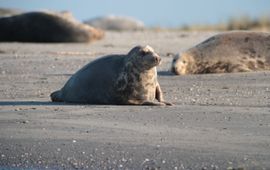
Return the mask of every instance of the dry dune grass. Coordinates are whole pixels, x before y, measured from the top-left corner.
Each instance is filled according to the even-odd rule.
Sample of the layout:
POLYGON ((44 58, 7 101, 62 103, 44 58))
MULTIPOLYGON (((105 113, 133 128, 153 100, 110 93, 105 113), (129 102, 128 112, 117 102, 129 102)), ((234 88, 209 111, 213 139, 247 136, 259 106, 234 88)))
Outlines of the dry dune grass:
POLYGON ((180 28, 182 30, 189 31, 193 31, 197 30, 202 31, 214 31, 212 30, 219 31, 238 30, 245 30, 264 31, 270 31, 270 15, 264 15, 257 18, 252 18, 246 15, 245 16, 241 16, 233 17, 229 18, 226 22, 222 22, 217 24, 199 24, 189 25, 185 25, 180 28))

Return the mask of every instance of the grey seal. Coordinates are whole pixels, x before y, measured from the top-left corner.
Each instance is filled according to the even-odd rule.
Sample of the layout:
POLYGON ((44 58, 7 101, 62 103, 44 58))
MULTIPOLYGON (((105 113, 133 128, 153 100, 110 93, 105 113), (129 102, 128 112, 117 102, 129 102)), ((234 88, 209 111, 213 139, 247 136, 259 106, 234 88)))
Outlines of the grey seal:
POLYGON ((175 56, 172 63, 171 71, 178 75, 192 74, 215 73, 227 73, 238 72, 259 71, 270 70, 270 34, 268 33, 247 31, 234 31, 218 34, 209 38, 203 42, 187 50, 182 53, 175 56))
POLYGON ((147 45, 148 46, 137 46, 130 50, 127 55, 108 55, 95 60, 86 65, 73 75, 67 82, 62 89, 51 94, 51 101, 56 102, 82 103, 89 104, 104 104, 127 105, 172 105, 171 103, 164 101, 162 92, 159 84, 157 80, 157 73, 156 66, 160 64, 161 60, 160 56, 154 52, 153 48, 147 45))
POLYGON ((84 22, 86 24, 88 24, 97 28, 99 28, 105 30, 124 31, 128 30, 133 31, 140 30, 144 30, 144 24, 143 22, 138 20, 131 17, 124 16, 120 16, 108 15, 110 16, 105 16, 92 19, 84 22))
POLYGON ((73 18, 71 13, 67 12, 58 13, 54 12, 31 12, 5 17, 0 17, 0 41, 5 42, 11 42, 15 41, 20 42, 89 42, 100 39, 104 37, 104 33, 102 30, 96 29, 88 25, 80 23, 73 18))

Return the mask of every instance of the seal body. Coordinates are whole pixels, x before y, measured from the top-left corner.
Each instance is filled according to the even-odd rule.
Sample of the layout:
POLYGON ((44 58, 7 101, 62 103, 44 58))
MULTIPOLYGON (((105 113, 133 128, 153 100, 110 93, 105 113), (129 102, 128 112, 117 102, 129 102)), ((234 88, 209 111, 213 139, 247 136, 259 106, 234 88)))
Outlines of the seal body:
POLYGON ((111 55, 100 58, 91 62, 78 71, 70 78, 61 90, 52 93, 51 96, 52 101, 61 102, 96 104, 135 104, 142 105, 140 104, 153 105, 163 105, 167 104, 170 105, 170 103, 164 101, 160 87, 160 86, 157 80, 157 75, 156 66, 159 65, 161 59, 153 50, 150 46, 143 47, 137 46, 132 49, 127 55, 111 55), (153 101, 157 98, 158 102, 153 101))
POLYGON ((233 31, 225 33, 216 35, 195 46, 195 47, 189 49, 181 54, 176 55, 173 60, 172 65, 171 71, 178 75, 192 74, 213 73, 223 73, 240 72, 255 71, 270 70, 270 34, 268 33, 257 32, 241 31, 233 31))
POLYGON ((5 17, 15 15, 21 14, 23 11, 19 9, 14 9, 16 8, 12 9, 14 8, 1 8, 0 6, 0 17, 5 17))
POLYGON ((31 12, 7 17, 0 17, 0 41, 13 42, 11 41, 26 42, 89 42, 95 40, 101 39, 104 35, 103 31, 99 30, 87 25, 81 23, 75 20, 70 13, 66 12, 62 13, 44 12, 31 12))
POLYGON ((132 30, 130 31, 142 30, 144 29, 144 25, 143 22, 130 17, 127 17, 110 15, 108 16, 100 17, 89 20, 84 22, 85 23, 95 27, 98 28, 105 30, 110 30, 119 31, 132 30))

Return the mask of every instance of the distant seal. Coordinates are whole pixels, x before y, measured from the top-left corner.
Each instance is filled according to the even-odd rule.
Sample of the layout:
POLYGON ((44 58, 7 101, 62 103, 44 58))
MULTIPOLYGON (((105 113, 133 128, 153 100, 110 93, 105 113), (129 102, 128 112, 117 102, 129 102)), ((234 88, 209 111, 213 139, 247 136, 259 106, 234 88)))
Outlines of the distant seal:
POLYGON ((7 8, 1 8, 0 6, 0 17, 5 17, 15 15, 21 14, 23 11, 19 9, 7 8))
POLYGON ((171 103, 164 101, 162 92, 159 84, 157 80, 157 73, 156 66, 160 64, 161 60, 160 56, 155 53, 153 49, 149 46, 141 47, 143 46, 136 46, 126 55, 111 55, 100 58, 89 63, 73 75, 67 82, 62 89, 51 94, 51 100, 55 102, 85 103, 88 104, 105 104, 128 105, 171 105, 171 103), (157 102, 153 101, 157 98, 157 102))
POLYGON ((186 51, 181 54, 176 55, 174 59, 173 59, 171 71, 178 75, 192 74, 215 73, 225 73, 240 72, 257 71, 270 70, 270 33, 243 31, 234 31, 225 33, 216 35, 210 38, 190 49, 186 51))
POLYGON ((89 42, 103 38, 104 34, 103 31, 94 28, 85 24, 80 23, 73 18, 71 13, 66 12, 62 13, 50 12, 31 12, 25 13, 19 15, 15 15, 7 17, 0 17, 0 41, 10 42, 14 41, 21 42, 89 42))
POLYGON ((139 20, 135 19, 131 17, 125 16, 118 16, 111 15, 107 16, 104 16, 95 18, 84 22, 86 24, 88 24, 97 28, 99 28, 105 30, 124 31, 128 30, 131 31, 143 30, 145 27, 143 22, 139 20))

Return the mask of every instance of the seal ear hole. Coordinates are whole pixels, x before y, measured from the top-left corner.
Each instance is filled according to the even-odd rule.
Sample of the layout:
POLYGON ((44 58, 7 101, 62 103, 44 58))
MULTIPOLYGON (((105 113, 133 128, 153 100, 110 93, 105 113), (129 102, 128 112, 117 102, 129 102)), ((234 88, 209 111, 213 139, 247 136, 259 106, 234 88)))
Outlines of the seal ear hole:
POLYGON ((184 64, 186 64, 186 61, 184 60, 181 62, 184 64))

